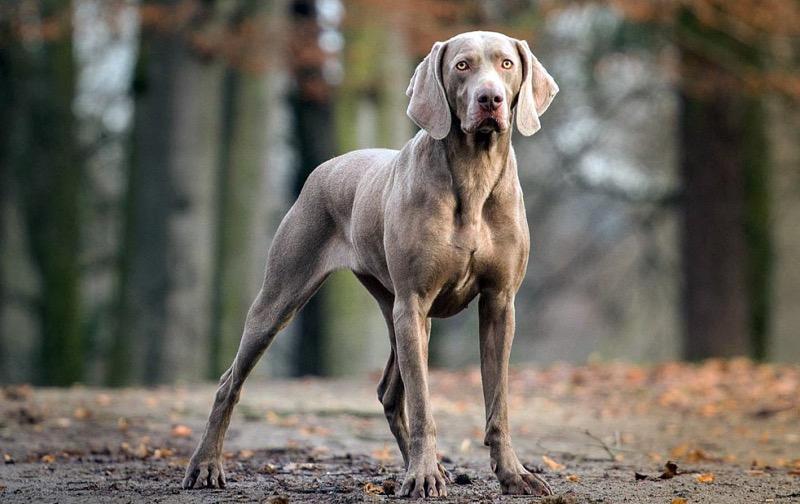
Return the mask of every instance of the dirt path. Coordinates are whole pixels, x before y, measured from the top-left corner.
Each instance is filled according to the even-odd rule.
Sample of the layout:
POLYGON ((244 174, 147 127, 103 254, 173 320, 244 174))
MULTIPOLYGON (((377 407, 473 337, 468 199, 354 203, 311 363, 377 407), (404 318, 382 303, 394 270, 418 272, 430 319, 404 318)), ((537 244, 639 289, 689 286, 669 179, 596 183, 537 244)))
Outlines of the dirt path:
MULTIPOLYGON (((0 502, 351 502, 396 500, 391 490, 402 475, 401 461, 374 394, 375 376, 351 381, 286 381, 248 384, 226 440, 227 490, 185 491, 179 489, 185 463, 199 435, 213 395, 213 386, 114 390, 75 388, 67 390, 6 387, 0 405, 0 450, 7 462, 0 466, 0 502)), ((667 503, 800 502, 800 368, 753 365, 747 361, 709 362, 699 367, 675 364, 646 368, 617 364, 515 369, 511 378, 513 435, 520 458, 547 479, 559 495, 549 502, 652 502, 667 503), (676 461, 679 474, 669 479, 660 479, 666 460, 676 461)), ((489 468, 487 451, 482 445, 483 410, 478 371, 470 370, 456 373, 434 372, 431 385, 443 462, 459 481, 450 485, 448 502, 539 502, 534 499, 502 496, 489 468)))

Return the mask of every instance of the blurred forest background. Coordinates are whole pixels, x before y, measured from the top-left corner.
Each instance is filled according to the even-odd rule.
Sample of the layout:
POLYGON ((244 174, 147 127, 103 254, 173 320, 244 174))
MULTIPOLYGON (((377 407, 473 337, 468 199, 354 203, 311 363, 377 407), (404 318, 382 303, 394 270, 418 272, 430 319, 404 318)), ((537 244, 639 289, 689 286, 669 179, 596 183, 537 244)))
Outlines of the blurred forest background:
MULTIPOLYGON (((312 168, 338 153, 367 146, 400 147, 413 133, 404 91, 415 66, 435 41, 472 29, 497 30, 526 40, 562 88, 536 136, 514 139, 532 234, 532 255, 518 302, 514 361, 623 359, 647 362, 737 355, 800 362, 800 6, 795 0, 598 0, 594 1, 470 0, 4 0, 0 5, 0 382, 146 384, 217 378, 234 355, 247 309, 259 287, 270 238, 312 168)), ((389 344, 377 306, 350 273, 337 273, 276 342, 256 372, 262 375, 347 374, 381 369, 389 344)), ((434 322, 431 365, 455 367, 477 362, 477 311, 472 307, 456 318, 434 322)))

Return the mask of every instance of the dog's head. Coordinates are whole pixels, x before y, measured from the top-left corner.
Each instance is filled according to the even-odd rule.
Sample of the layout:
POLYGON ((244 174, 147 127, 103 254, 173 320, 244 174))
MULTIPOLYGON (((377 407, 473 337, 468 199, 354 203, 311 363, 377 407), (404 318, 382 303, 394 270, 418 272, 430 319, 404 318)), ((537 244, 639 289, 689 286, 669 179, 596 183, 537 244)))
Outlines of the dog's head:
POLYGON ((527 42, 492 32, 471 32, 458 35, 444 42, 436 42, 429 53, 417 67, 406 92, 411 99, 407 111, 409 117, 435 139, 442 139, 450 133, 454 115, 465 134, 484 133, 506 133, 510 127, 512 109, 515 113, 517 127, 523 135, 530 136, 540 129, 539 116, 545 112, 559 89, 554 80, 531 52, 527 42))

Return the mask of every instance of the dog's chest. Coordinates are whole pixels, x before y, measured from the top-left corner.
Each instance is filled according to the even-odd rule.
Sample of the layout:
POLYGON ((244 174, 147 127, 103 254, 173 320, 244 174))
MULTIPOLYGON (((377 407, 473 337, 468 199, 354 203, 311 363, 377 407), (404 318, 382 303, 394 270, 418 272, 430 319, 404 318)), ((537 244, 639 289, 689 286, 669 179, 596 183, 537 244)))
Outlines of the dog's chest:
POLYGON ((491 234, 485 222, 473 221, 454 227, 449 244, 449 253, 446 261, 443 261, 441 287, 432 306, 433 317, 446 317, 457 313, 466 308, 479 292, 480 278, 484 273, 487 254, 491 248, 491 234))

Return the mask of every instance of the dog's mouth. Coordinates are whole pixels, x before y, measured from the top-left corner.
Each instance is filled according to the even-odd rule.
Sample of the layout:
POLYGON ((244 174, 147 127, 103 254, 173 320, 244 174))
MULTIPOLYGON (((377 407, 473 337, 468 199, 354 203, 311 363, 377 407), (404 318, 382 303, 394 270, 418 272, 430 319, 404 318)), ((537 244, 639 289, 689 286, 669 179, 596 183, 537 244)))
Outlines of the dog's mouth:
POLYGON ((499 114, 487 114, 477 118, 472 123, 462 128, 465 134, 473 134, 478 133, 482 134, 499 133, 504 133, 507 129, 507 123, 499 114))
POLYGON ((500 132, 504 129, 501 125, 499 120, 493 116, 489 116, 480 121, 475 130, 481 133, 500 132))

